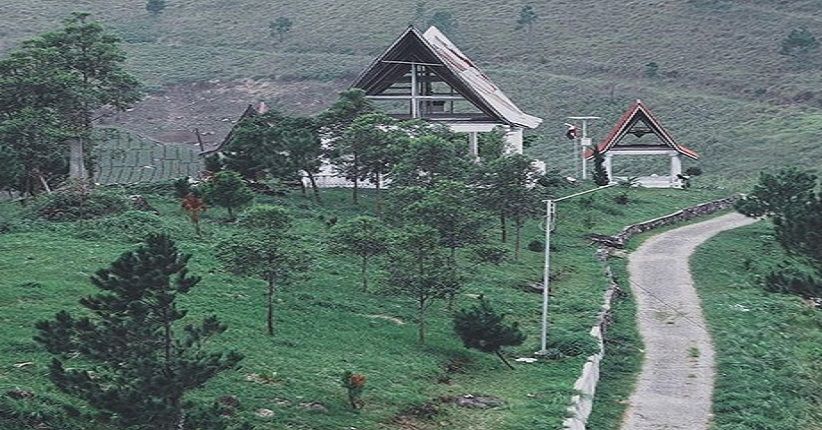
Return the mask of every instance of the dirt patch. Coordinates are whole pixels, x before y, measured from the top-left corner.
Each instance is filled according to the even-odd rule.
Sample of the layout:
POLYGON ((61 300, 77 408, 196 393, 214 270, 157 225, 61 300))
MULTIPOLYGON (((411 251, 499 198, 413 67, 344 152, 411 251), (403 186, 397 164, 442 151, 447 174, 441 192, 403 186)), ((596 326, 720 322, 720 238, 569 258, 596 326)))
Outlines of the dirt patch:
POLYGON ((305 115, 317 113, 331 104, 336 98, 338 93, 346 88, 349 83, 341 81, 322 82, 318 81, 279 81, 246 79, 239 81, 225 81, 215 80, 169 86, 160 91, 149 94, 142 101, 126 112, 110 113, 99 121, 101 125, 118 126, 164 143, 177 143, 196 144, 197 140, 193 130, 199 129, 206 147, 214 146, 222 140, 247 106, 264 101, 271 107, 290 114, 305 115))

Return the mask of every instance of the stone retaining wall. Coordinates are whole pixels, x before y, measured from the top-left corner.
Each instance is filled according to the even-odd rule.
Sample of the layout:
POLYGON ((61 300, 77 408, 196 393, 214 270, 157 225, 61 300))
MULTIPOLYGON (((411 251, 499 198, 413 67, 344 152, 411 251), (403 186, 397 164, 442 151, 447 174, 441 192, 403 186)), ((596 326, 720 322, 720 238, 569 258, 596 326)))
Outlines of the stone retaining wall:
POLYGON ((640 223, 627 226, 618 234, 611 236, 593 234, 589 236, 593 241, 601 245, 614 248, 623 248, 630 238, 638 234, 657 228, 688 220, 730 208, 740 198, 737 196, 730 197, 702 204, 688 208, 654 219, 640 223))
POLYGON ((601 246, 597 252, 597 258, 605 264, 604 273, 608 281, 608 287, 604 294, 604 302, 590 333, 595 339, 598 345, 598 352, 588 357, 580 376, 574 384, 574 388, 577 393, 571 397, 571 403, 568 408, 569 416, 563 423, 564 430, 586 430, 586 424, 592 410, 594 398, 600 375, 600 364, 605 355, 604 342, 604 337, 611 320, 611 309, 613 302, 621 292, 607 260, 609 253, 606 248, 623 248, 627 242, 632 236, 657 228, 673 224, 709 214, 732 207, 738 196, 733 196, 687 208, 665 216, 625 227, 619 234, 613 236, 597 235, 591 235, 590 238, 601 246))

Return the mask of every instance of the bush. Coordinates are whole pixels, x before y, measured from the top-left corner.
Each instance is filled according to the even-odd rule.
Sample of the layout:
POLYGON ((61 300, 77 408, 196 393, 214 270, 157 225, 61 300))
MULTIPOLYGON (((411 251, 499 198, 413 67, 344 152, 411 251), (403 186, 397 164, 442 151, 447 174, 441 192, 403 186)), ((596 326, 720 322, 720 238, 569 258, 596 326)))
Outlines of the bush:
POLYGON ((813 271, 804 268, 797 264, 782 264, 779 269, 768 273, 765 277, 764 282, 764 286, 766 290, 773 292, 795 294, 806 298, 817 297, 822 297, 822 270, 813 271))
POLYGON ((544 252, 545 246, 543 241, 539 240, 532 240, 532 241, 528 243, 527 248, 529 250, 535 252, 544 252))
POLYGON ((92 220, 84 220, 78 224, 75 236, 82 239, 93 240, 121 240, 130 243, 142 242, 149 235, 162 233, 166 230, 162 219, 154 213, 139 211, 128 211, 118 215, 92 220))
POLYGON ((703 172, 701 168, 697 166, 691 166, 686 169, 684 173, 687 176, 700 176, 703 172))
POLYGON ((549 334, 549 341, 546 348, 554 353, 552 358, 573 357, 593 354, 596 350, 596 346, 592 337, 586 333, 573 333, 560 330, 556 330, 549 334))
POLYGON ((486 263, 498 265, 509 259, 509 250, 505 247, 501 245, 487 244, 472 246, 470 250, 475 260, 482 263, 486 263))
POLYGON ((32 209, 39 217, 52 221, 72 221, 95 218, 124 212, 128 206, 126 201, 123 197, 110 193, 98 191, 93 192, 77 191, 72 190, 53 193, 39 197, 33 204, 32 209))
POLYGON ((181 199, 185 197, 192 192, 192 188, 188 177, 182 177, 174 181, 174 187, 175 191, 174 194, 177 198, 181 199))
POLYGON ((614 202, 620 205, 627 205, 630 201, 629 197, 627 193, 624 192, 619 194, 614 197, 614 202))

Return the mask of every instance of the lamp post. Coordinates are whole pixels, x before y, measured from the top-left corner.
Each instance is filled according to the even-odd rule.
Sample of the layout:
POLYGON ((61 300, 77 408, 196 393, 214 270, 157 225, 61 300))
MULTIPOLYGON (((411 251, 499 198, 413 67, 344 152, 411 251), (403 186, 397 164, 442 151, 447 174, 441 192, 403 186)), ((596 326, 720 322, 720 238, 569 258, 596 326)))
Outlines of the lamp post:
POLYGON ((586 147, 591 146, 591 139, 587 135, 587 131, 588 121, 599 119, 601 117, 591 116, 572 116, 566 118, 573 120, 580 120, 582 123, 582 135, 579 141, 579 156, 581 159, 581 164, 582 166, 581 175, 582 180, 587 179, 587 161, 584 154, 586 147))
POLYGON ((550 289, 550 244, 552 225, 556 217, 554 212, 556 208, 556 203, 575 197, 595 192, 618 185, 616 183, 580 192, 556 199, 545 200, 546 206, 545 243, 544 252, 544 266, 542 314, 541 349, 535 354, 540 355, 547 355, 548 319, 549 291, 550 289))

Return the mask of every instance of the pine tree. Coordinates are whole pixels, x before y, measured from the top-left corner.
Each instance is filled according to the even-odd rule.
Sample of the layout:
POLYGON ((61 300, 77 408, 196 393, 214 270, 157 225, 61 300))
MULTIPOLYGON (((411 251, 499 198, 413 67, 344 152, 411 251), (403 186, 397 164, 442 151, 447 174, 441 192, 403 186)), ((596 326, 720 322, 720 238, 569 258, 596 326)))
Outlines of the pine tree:
POLYGON ((226 208, 231 219, 234 220, 234 209, 240 208, 249 204, 254 200, 254 194, 238 173, 231 171, 221 171, 214 175, 205 188, 205 195, 206 201, 212 204, 226 208))
POLYGON ((270 33, 272 37, 277 37, 280 42, 283 41, 286 34, 291 31, 293 24, 293 20, 287 17, 279 17, 275 20, 269 24, 270 33))
POLYGON ((267 288, 266 298, 267 304, 266 326, 269 335, 274 335, 274 298, 279 287, 291 283, 300 274, 308 270, 309 258, 295 238, 289 231, 292 225, 292 218, 284 208, 266 205, 254 208, 244 214, 239 223, 243 231, 220 241, 216 247, 216 256, 231 273, 243 276, 251 276, 266 282, 267 288))
POLYGON ((509 368, 514 369, 501 353, 501 348, 505 346, 514 346, 521 345, 525 339, 525 335, 519 330, 517 322, 509 325, 504 324, 505 315, 497 313, 491 306, 487 299, 480 297, 480 304, 469 309, 463 309, 454 316, 454 329, 463 342, 466 348, 474 348, 483 352, 496 354, 509 368))
POLYGON ((406 227, 393 244, 384 269, 389 273, 385 280, 389 291, 414 299, 418 317, 418 339, 421 344, 425 342, 427 311, 436 300, 454 296, 461 287, 463 280, 456 267, 443 250, 436 230, 427 226, 412 225, 406 227))
POLYGON ((331 230, 329 241, 334 252, 354 255, 360 259, 360 268, 362 287, 362 291, 368 291, 368 266, 371 259, 385 253, 388 248, 388 228, 375 218, 366 216, 359 216, 334 226, 331 230))
POLYGON ((593 175, 593 179, 596 185, 600 186, 604 186, 610 184, 610 179, 606 170, 604 166, 604 158, 598 147, 594 146, 592 149, 593 153, 594 167, 593 175))
POLYGON ((83 400, 120 428, 171 430, 185 427, 186 408, 182 400, 187 392, 201 387, 217 374, 236 367, 242 356, 234 351, 211 351, 206 347, 209 340, 227 329, 215 316, 208 316, 197 324, 180 325, 187 312, 177 308, 176 300, 197 285, 201 278, 188 275, 186 265, 191 255, 181 255, 173 242, 166 236, 150 236, 137 250, 124 253, 107 269, 100 270, 90 280, 102 292, 79 300, 88 311, 78 318, 67 311, 60 311, 53 320, 38 322, 36 340, 55 356, 49 370, 50 379, 61 391, 83 400))

